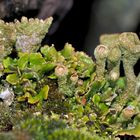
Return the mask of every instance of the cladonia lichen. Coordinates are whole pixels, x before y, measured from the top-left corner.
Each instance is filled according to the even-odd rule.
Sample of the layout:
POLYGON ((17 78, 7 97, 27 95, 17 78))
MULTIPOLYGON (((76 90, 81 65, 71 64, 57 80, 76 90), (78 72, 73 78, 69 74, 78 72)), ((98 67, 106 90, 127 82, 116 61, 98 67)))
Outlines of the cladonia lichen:
POLYGON ((140 74, 136 75, 133 68, 140 58, 140 41, 138 37, 135 33, 127 32, 119 34, 102 35, 100 39, 100 43, 95 49, 94 54, 96 59, 95 63, 88 55, 83 52, 75 51, 71 44, 67 43, 65 44, 63 49, 59 51, 56 50, 54 45, 47 45, 41 46, 41 42, 47 32, 52 22, 52 18, 42 20, 23 17, 20 21, 16 20, 12 23, 6 23, 0 19, 0 111, 0 131, 12 131, 9 133, 0 133, 0 137, 5 137, 10 135, 15 138, 21 134, 26 135, 36 140, 45 139, 56 139, 60 136, 61 140, 65 134, 66 139, 74 139, 81 140, 81 138, 90 139, 119 139, 120 135, 122 136, 126 135, 140 137, 140 131, 139 127, 140 117, 140 74), (124 75, 121 74, 121 64, 124 71, 124 75), (19 135, 15 135, 18 131, 19 135))
POLYGON ((113 81, 116 81, 120 76, 120 64, 122 61, 123 65, 124 71, 127 82, 126 92, 130 93, 131 94, 136 94, 137 90, 137 85, 139 81, 139 74, 137 77, 134 72, 134 67, 137 62, 140 58, 140 41, 138 37, 135 33, 129 32, 125 32, 127 33, 116 34, 106 35, 102 35, 100 39, 100 41, 101 45, 97 46, 94 53, 95 55, 97 66, 97 70, 96 70, 98 78, 102 80, 105 76, 109 79, 113 81))

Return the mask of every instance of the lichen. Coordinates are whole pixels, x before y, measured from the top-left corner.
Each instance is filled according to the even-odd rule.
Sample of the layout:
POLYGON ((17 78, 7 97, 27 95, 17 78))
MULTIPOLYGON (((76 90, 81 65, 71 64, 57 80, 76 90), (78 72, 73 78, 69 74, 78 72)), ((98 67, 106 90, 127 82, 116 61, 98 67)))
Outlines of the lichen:
POLYGON ((136 94, 137 91, 137 86, 136 86, 139 81, 138 78, 140 76, 136 76, 134 72, 134 67, 137 62, 140 58, 140 41, 138 37, 135 33, 129 32, 125 32, 127 33, 116 34, 106 35, 102 35, 100 39, 100 41, 101 45, 97 46, 94 53, 96 58, 97 68, 97 75, 99 79, 103 79, 105 76, 105 74, 107 78, 113 81, 116 81, 120 76, 120 64, 122 61, 123 65, 124 71, 127 82, 127 85, 126 90, 127 94, 136 94), (132 92, 136 91, 135 93, 132 92), (107 70, 106 68, 107 66, 107 70))
POLYGON ((140 99, 139 95, 140 91, 140 74, 135 75, 134 70, 134 66, 140 58, 140 41, 135 33, 128 32, 119 34, 105 35, 101 36, 100 43, 96 48, 94 53, 96 60, 95 62, 87 55, 83 52, 75 51, 71 44, 67 43, 65 44, 63 49, 59 51, 56 50, 54 45, 47 45, 41 46, 41 42, 47 32, 53 18, 46 19, 45 21, 37 19, 28 19, 24 17, 19 21, 16 20, 14 23, 7 23, 0 21, 0 87, 0 118, 1 122, 0 127, 0 132, 5 131, 12 131, 0 133, 1 136, 7 139, 6 135, 12 138, 17 138, 23 135, 27 135, 27 139, 61 139, 102 139, 118 139, 122 135, 133 135, 139 138, 140 107, 140 99), (124 74, 123 78, 121 75, 120 68, 123 64, 124 74))
POLYGON ((52 18, 49 18, 43 21, 44 20, 40 20, 36 18, 37 19, 32 19, 32 18, 28 20, 26 17, 22 17, 20 22, 17 20, 15 20, 16 37, 16 41, 15 46, 17 51, 24 52, 36 52, 39 48, 41 44, 42 40, 45 36, 48 31, 49 28, 52 22, 52 18))
POLYGON ((14 94, 12 89, 11 88, 7 86, 6 88, 1 90, 0 96, 0 100, 1 98, 6 106, 10 106, 14 100, 14 94))

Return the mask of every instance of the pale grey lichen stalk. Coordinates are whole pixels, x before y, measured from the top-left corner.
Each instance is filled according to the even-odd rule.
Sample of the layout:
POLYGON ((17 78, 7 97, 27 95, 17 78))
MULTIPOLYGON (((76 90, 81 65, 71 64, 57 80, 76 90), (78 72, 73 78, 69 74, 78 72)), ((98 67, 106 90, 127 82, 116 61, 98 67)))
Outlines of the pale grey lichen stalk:
POLYGON ((21 22, 17 20, 16 19, 14 23, 6 23, 2 20, 0 20, 0 76, 2 76, 3 67, 2 62, 2 61, 6 56, 10 55, 14 48, 18 52, 29 52, 29 53, 37 51, 41 45, 42 40, 45 36, 52 22, 52 17, 49 18, 45 20, 33 19, 32 18, 28 20, 26 17, 22 17, 21 20, 21 22))
MULTIPOLYGON (((28 20, 26 17, 22 17, 21 20, 22 21, 15 20, 15 22, 11 23, 6 23, 2 20, 0 20, 0 78, 3 74, 4 68, 4 64, 3 60, 14 51, 18 53, 17 54, 20 52, 25 52, 30 53, 37 52, 37 51, 41 45, 42 40, 45 36, 52 22, 52 17, 49 18, 45 20, 33 19, 32 18, 28 20)), ((0 99, 2 99, 5 105, 10 106, 14 99, 14 94, 12 88, 8 87, 10 86, 5 86, 0 92, 0 99)))
POLYGON ((45 20, 33 19, 32 18, 28 20, 26 17, 22 17, 21 21, 20 23, 17 19, 15 22, 16 34, 16 44, 15 44, 17 51, 22 52, 36 52, 39 48, 41 44, 42 40, 45 36, 48 31, 49 28, 52 22, 52 18, 49 18, 45 20))
POLYGON ((12 47, 14 44, 16 40, 16 36, 15 31, 16 33, 15 26, 13 23, 6 23, 2 20, 0 20, 0 60, 1 62, 3 58, 11 53, 12 49, 12 47))
POLYGON ((78 79, 77 75, 73 74, 70 78, 70 80, 69 82, 68 75, 69 73, 67 72, 69 72, 67 67, 63 65, 59 64, 58 65, 55 69, 55 75, 57 76, 58 86, 59 92, 62 93, 67 96, 73 96, 75 88, 75 84, 76 84, 78 79))
POLYGON ((96 47, 94 54, 95 54, 96 62, 96 69, 98 80, 100 80, 104 78, 105 77, 110 80, 115 81, 120 78, 120 64, 122 61, 123 65, 124 71, 127 82, 127 86, 126 88, 129 93, 138 93, 138 90, 136 85, 138 85, 139 81, 139 76, 136 76, 134 72, 134 67, 137 62, 140 58, 140 41, 138 37, 135 33, 130 32, 126 32, 124 33, 119 34, 103 35, 101 36, 100 41, 101 44, 96 47))
POLYGON ((11 53, 13 48, 10 46, 13 46, 15 42, 16 38, 15 31, 16 33, 15 28, 13 23, 6 23, 2 20, 0 20, 0 77, 2 74, 3 68, 2 61, 4 57, 5 57, 11 53))

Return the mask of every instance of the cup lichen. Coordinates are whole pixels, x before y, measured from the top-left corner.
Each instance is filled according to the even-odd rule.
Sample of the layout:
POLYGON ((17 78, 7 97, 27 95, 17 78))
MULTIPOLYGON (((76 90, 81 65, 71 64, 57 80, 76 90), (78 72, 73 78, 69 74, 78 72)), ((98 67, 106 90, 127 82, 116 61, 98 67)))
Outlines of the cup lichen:
POLYGON ((134 67, 140 58, 140 41, 138 37, 135 33, 129 32, 124 32, 126 33, 116 34, 107 35, 103 35, 100 37, 100 41, 101 45, 97 46, 94 53, 95 55, 97 66, 97 76, 100 78, 104 78, 106 74, 108 76, 106 77, 113 81, 116 81, 120 76, 120 65, 122 61, 123 65, 125 75, 127 82, 126 92, 132 94, 137 94, 132 92, 136 91, 136 82, 139 76, 136 76, 134 72, 134 67))
POLYGON ((41 47, 41 42, 47 32, 52 22, 52 18, 44 20, 34 19, 28 19, 24 17, 19 21, 17 20, 13 23, 6 23, 1 20, 0 23, 0 97, 1 100, 0 105, 0 132, 9 130, 12 132, 0 133, 0 137, 4 137, 6 139, 10 135, 16 138, 16 133, 22 134, 23 133, 36 140, 41 139, 48 139, 48 140, 60 138, 60 139, 64 138, 72 140, 75 139, 80 140, 81 138, 94 140, 97 139, 121 139, 118 137, 126 135, 140 137, 140 131, 139 127, 140 117, 140 99, 139 95, 140 91, 140 74, 135 75, 134 70, 134 66, 140 58, 140 41, 138 37, 135 33, 129 32, 118 34, 102 35, 100 39, 100 45, 97 46, 94 52, 96 60, 95 62, 87 55, 83 52, 75 51, 71 44, 67 43, 61 51, 57 51, 54 45, 51 46, 47 45, 41 47), (122 62, 125 75, 121 78, 120 66, 122 62))

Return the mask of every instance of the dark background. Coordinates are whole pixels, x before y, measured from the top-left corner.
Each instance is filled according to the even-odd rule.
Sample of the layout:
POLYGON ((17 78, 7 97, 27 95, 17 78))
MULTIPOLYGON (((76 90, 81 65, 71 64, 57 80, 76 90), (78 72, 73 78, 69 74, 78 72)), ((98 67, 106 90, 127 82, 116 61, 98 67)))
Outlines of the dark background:
MULTIPOLYGON (((72 44, 76 49, 77 50, 83 50, 87 52, 88 54, 92 56, 93 54, 93 49, 90 50, 91 46, 89 49, 85 48, 89 46, 86 45, 86 42, 88 42, 89 31, 91 27, 90 28, 91 20, 93 20, 94 20, 94 16, 98 16, 98 14, 96 11, 96 6, 102 1, 100 0, 89 0, 85 1, 79 0, 75 0, 73 5, 70 11, 67 13, 65 17, 60 24, 59 27, 53 35, 49 36, 49 40, 47 43, 51 44, 55 44, 56 48, 58 49, 62 49, 65 43, 68 42, 72 44), (95 7, 95 9, 92 9, 92 7, 95 7), (91 18, 92 15, 92 19, 91 18)), ((137 25, 132 28, 132 26, 129 30, 129 27, 126 31, 130 31, 135 32, 139 35, 140 29, 140 18, 139 18, 135 21, 134 21, 137 25)), ((99 34, 97 37, 96 34, 97 34, 98 30, 98 27, 93 34, 93 35, 95 34, 95 36, 92 36, 91 35, 91 39, 95 40, 95 42, 94 44, 93 42, 93 47, 94 49, 99 42, 98 43, 99 34), (95 37, 96 35, 96 37, 96 40, 95 37)), ((118 28, 118 32, 116 28, 116 31, 107 31, 107 30, 104 32, 104 30, 102 31, 103 33, 112 33, 121 32, 125 31, 118 28)), ((99 24, 95 21, 93 22, 93 26, 96 26, 96 24, 99 24)), ((116 25, 111 25, 114 26, 116 25)), ((116 26, 118 26, 117 24, 116 26)), ((96 21, 96 18, 95 19, 96 21)))
MULTIPOLYGON (((108 33, 115 33, 128 32, 126 31, 132 32, 136 32, 139 37, 140 27, 140 0, 86 0, 88 1, 82 0, 23 0, 25 1, 17 0, 0 0, 0 18, 8 22, 10 21, 14 21, 14 19, 20 19, 23 15, 29 18, 33 17, 42 18, 44 19, 53 15, 54 21, 49 33, 47 34, 42 43, 42 45, 47 44, 54 44, 57 50, 61 50, 66 42, 71 43, 76 50, 80 51, 84 51, 93 58, 93 53, 95 48, 99 43, 99 38, 101 34, 108 33)), ((140 72, 140 59, 135 67, 135 71, 140 72)))
POLYGON ((68 42, 72 44, 76 49, 77 50, 83 50, 84 46, 85 39, 88 32, 90 21, 91 8, 94 1, 92 0, 87 0, 86 2, 82 0, 75 0, 72 8, 71 9, 67 14, 60 24, 59 28, 58 29, 55 33, 55 34, 50 37, 50 44, 53 43, 55 44, 58 49, 62 49, 65 43, 68 42))

